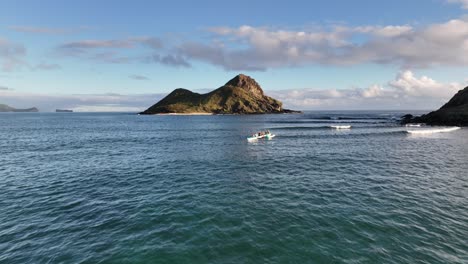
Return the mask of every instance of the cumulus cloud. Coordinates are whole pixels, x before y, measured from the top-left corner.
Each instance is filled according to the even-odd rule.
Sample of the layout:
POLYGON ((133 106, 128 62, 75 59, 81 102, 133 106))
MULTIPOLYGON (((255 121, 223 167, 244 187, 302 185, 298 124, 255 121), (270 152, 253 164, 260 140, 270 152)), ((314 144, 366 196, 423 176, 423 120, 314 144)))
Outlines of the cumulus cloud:
POLYGON ((460 84, 455 82, 449 83, 441 83, 434 80, 426 76, 423 76, 419 78, 415 77, 411 71, 403 71, 398 74, 396 79, 388 83, 389 86, 394 89, 394 92, 399 94, 403 96, 411 96, 423 98, 436 98, 447 99, 455 94, 459 90, 464 87, 460 84))
POLYGON ((269 68, 290 67, 322 64, 323 65, 352 65, 366 63, 388 64, 397 65, 403 68, 420 68, 436 66, 468 66, 468 21, 464 19, 455 19, 443 23, 417 28, 407 25, 372 26, 352 27, 337 26, 327 30, 303 31, 280 30, 263 27, 242 26, 237 28, 227 27, 209 28, 216 40, 211 43, 205 43, 189 41, 181 44, 177 47, 178 54, 188 59, 201 61, 220 66, 227 70, 265 70, 269 68), (355 41, 356 37, 362 35, 361 41, 355 41))
POLYGON ((404 26, 385 26, 383 27, 379 26, 375 26, 357 27, 350 30, 352 31, 360 33, 367 33, 371 34, 375 36, 386 37, 395 37, 411 33, 413 29, 412 27, 407 25, 402 25, 404 26))
POLYGON ((26 48, 22 45, 15 43, 3 38, 0 38, 0 66, 3 71, 12 71, 23 66, 28 65, 24 60, 26 53, 26 48))
POLYGON ((133 74, 135 75, 130 75, 129 77, 130 79, 139 80, 149 80, 149 78, 145 76, 141 75, 139 75, 133 74))
MULTIPOLYGON (((409 70, 399 72, 393 80, 383 84, 376 84, 365 88, 327 89, 315 89, 265 90, 267 94, 282 101, 285 108, 308 110, 389 110, 435 109, 441 106, 459 90, 464 86, 460 83, 447 83, 439 82, 426 76, 416 76, 409 70)), ((33 93, 25 93, 17 91, 0 89, 0 101, 19 108, 25 108, 35 106, 42 111, 53 111, 57 108, 72 109, 76 111, 128 111, 135 112, 142 111, 166 96, 166 93, 154 94, 140 94, 132 95, 110 94, 52 95, 33 93)), ((197 92, 207 92, 212 89, 197 92)))
POLYGON ((272 68, 299 67, 313 65, 337 65, 344 66, 370 63, 396 65, 403 69, 445 66, 468 66, 468 18, 459 18, 440 23, 416 27, 409 25, 358 26, 354 27, 344 26, 333 26, 303 30, 289 30, 266 27, 255 27, 246 25, 238 27, 215 27, 207 29, 211 37, 206 41, 196 41, 185 39, 172 43, 153 37, 132 37, 123 39, 93 40, 82 40, 65 43, 56 48, 60 54, 111 63, 134 63, 138 62, 155 63, 176 67, 191 67, 194 61, 204 62, 234 71, 263 71, 272 68), (144 49, 137 50, 142 54, 137 56, 128 51, 139 47, 144 49))
POLYGON ((409 70, 399 72, 394 80, 390 81, 384 85, 375 85, 365 88, 333 89, 298 89, 278 91, 270 91, 269 95, 282 100, 286 107, 301 109, 360 109, 364 110, 373 109, 435 109, 439 107, 450 98, 459 90, 463 88, 463 85, 459 83, 444 83, 438 82, 426 76, 417 77, 409 70))

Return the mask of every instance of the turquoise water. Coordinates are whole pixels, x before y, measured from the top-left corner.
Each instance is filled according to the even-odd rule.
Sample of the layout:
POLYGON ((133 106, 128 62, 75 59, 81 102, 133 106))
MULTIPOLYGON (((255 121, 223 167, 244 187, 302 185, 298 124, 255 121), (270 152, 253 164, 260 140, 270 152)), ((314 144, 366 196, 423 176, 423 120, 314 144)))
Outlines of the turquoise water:
POLYGON ((414 136, 406 133, 407 128, 398 125, 394 119, 403 113, 381 112, 308 112, 303 115, 219 116, 140 116, 131 114, 37 113, 0 114, 0 263, 468 263, 468 128, 452 132, 414 136), (270 129, 277 137, 248 144, 245 137, 261 129, 270 129), (339 131, 328 128, 332 124, 351 124, 353 129, 339 131))

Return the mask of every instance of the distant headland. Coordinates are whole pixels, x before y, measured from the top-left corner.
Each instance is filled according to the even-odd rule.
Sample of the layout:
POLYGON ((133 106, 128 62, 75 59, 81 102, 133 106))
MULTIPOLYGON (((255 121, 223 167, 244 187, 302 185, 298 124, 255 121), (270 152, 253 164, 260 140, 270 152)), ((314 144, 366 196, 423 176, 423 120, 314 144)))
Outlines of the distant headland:
POLYGON ((458 126, 468 126, 468 87, 466 87, 459 91, 444 105, 440 109, 421 116, 415 117, 411 115, 407 115, 403 116, 402 123, 406 124, 409 123, 425 123, 429 125, 435 125, 458 126))
POLYGON ((0 104, 0 112, 39 112, 39 109, 35 107, 24 109, 19 109, 9 106, 5 104, 0 104))
POLYGON ((282 108, 282 102, 265 95, 259 84, 252 78, 243 74, 239 74, 219 88, 205 94, 195 93, 182 88, 176 89, 164 98, 140 114, 254 114, 287 113, 299 113, 301 112, 282 108))

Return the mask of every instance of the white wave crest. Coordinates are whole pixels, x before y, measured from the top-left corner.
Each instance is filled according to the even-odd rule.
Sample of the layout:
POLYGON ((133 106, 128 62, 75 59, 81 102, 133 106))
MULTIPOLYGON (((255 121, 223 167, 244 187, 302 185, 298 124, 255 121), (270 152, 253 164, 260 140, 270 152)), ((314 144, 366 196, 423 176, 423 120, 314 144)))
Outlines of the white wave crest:
POLYGON ((412 134, 429 134, 438 133, 451 132, 460 129, 460 127, 450 127, 446 128, 438 128, 430 129, 412 130, 408 130, 405 132, 412 134))
POLYGON ((352 127, 349 125, 331 125, 330 128, 337 129, 349 129, 352 127))

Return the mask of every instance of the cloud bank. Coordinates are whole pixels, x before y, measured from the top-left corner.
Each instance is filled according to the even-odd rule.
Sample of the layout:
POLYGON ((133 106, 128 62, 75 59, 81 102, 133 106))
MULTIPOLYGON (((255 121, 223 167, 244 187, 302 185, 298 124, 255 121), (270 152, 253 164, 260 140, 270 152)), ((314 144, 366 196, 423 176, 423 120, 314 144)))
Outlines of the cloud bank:
POLYGON ((417 27, 409 25, 361 26, 352 27, 339 25, 305 30, 292 30, 244 25, 239 27, 214 27, 206 29, 209 35, 208 40, 198 41, 183 38, 175 42, 155 37, 131 37, 123 39, 93 40, 81 40, 64 43, 55 49, 60 54, 109 63, 156 63, 174 67, 191 67, 194 61, 202 62, 214 65, 229 71, 263 71, 274 68, 300 67, 314 65, 331 65, 346 66, 370 63, 399 66, 403 69, 412 69, 445 66, 468 66, 468 17, 417 27), (140 55, 130 55, 128 51, 138 49, 140 55))
MULTIPOLYGON (((395 78, 384 84, 377 84, 364 88, 332 89, 295 89, 274 91, 265 89, 266 94, 281 100, 286 108, 305 110, 389 110, 437 109, 464 86, 459 83, 442 83, 426 76, 417 77, 409 70, 399 72, 395 78)), ((76 111, 126 111, 135 112, 142 111, 163 98, 167 94, 142 94, 132 95, 110 94, 72 95, 52 95, 25 93, 9 89, 0 89, 0 103, 5 103, 18 108, 37 107, 42 111, 53 111, 58 108, 72 109, 76 111)), ((143 76, 133 75, 137 79, 143 76)))
POLYGON ((222 67, 227 70, 265 70, 269 68, 296 67, 311 65, 352 65, 368 63, 397 65, 403 68, 422 68, 438 66, 468 66, 468 21, 464 19, 455 19, 439 24, 434 24, 421 28, 417 28, 407 25, 373 26, 355 27, 336 26, 329 30, 305 31, 278 30, 262 27, 242 26, 237 28, 227 27, 218 27, 209 29, 218 41, 211 43, 189 42, 183 43, 177 47, 177 53, 188 59, 202 61, 222 67))
POLYGON ((4 103, 14 107, 21 108, 38 107, 41 112, 52 112, 56 109, 70 109, 81 112, 138 112, 143 110, 150 106, 164 97, 164 94, 142 94, 132 95, 110 94, 91 94, 53 95, 37 93, 31 93, 7 90, 0 89, 0 103, 4 103))
POLYGON ((282 101, 288 107, 300 109, 353 110, 364 110, 381 109, 385 110, 402 109, 406 110, 417 109, 434 109, 438 108, 455 94, 459 90, 463 88, 463 85, 459 83, 444 83, 438 82, 426 76, 417 77, 411 71, 407 70, 398 73, 394 80, 392 80, 383 85, 376 84, 366 88, 336 89, 295 89, 269 92, 270 95, 282 101))

